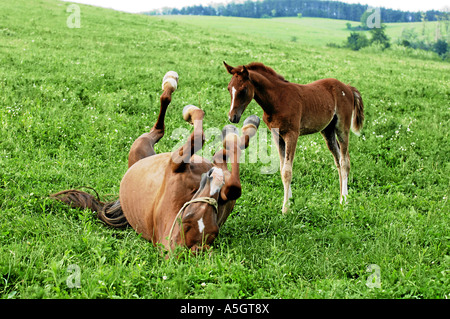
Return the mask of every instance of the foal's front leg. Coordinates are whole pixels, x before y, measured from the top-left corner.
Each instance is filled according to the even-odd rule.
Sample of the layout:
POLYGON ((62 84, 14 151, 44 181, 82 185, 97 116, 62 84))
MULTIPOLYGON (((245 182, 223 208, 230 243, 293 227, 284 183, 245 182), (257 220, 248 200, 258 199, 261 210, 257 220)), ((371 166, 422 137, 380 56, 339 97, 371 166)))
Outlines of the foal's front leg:
POLYGON ((284 197, 282 211, 283 214, 287 213, 289 206, 289 200, 292 196, 291 186, 293 162, 295 154, 297 141, 299 135, 295 133, 291 133, 285 135, 283 139, 285 144, 284 164, 281 170, 281 176, 284 188, 284 197))
POLYGON ((277 148, 279 156, 280 162, 280 174, 282 171, 284 166, 285 158, 285 143, 283 139, 279 134, 279 133, 278 129, 271 129, 272 137, 273 140, 277 148))

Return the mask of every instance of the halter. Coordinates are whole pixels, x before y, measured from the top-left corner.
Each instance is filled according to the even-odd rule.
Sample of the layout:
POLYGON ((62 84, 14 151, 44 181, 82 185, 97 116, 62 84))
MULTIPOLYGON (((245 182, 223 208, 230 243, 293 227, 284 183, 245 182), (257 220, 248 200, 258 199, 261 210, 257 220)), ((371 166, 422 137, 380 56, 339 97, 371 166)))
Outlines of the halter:
POLYGON ((173 231, 177 220, 182 217, 182 214, 186 207, 192 203, 199 202, 203 202, 208 204, 214 207, 217 214, 218 210, 218 206, 217 202, 214 198, 208 197, 198 197, 187 202, 183 205, 177 214, 172 225, 169 235, 169 248, 171 247, 173 231))

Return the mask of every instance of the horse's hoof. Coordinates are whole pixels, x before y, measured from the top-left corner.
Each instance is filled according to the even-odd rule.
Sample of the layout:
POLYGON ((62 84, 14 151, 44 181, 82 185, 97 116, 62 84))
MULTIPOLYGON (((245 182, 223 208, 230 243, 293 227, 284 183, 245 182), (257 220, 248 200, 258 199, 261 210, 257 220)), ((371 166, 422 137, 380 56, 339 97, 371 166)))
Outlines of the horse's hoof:
POLYGON ((182 115, 183 115, 183 119, 191 124, 192 124, 192 118, 193 112, 197 110, 201 110, 201 109, 194 105, 187 105, 183 108, 182 115))
POLYGON ((222 133, 223 146, 226 150, 227 148, 227 144, 230 148, 231 147, 237 143, 238 143, 239 139, 239 135, 238 130, 234 125, 230 124, 228 124, 223 128, 222 133))
POLYGON ((251 125, 255 126, 255 127, 257 130, 260 124, 260 118, 256 115, 249 115, 251 116, 247 117, 243 123, 243 129, 247 128, 246 127, 246 126, 251 125))
POLYGON ((162 89, 164 90, 170 87, 174 90, 178 89, 177 88, 178 81, 179 77, 177 73, 174 71, 170 71, 166 73, 163 79, 162 85, 162 89))

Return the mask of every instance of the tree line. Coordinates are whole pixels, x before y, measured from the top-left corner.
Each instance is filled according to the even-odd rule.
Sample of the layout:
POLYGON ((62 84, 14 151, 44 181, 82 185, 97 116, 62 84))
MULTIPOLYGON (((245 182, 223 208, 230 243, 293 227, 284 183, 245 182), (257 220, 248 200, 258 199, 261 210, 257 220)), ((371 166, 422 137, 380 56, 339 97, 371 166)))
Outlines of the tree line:
MULTIPOLYGON (((352 4, 335 1, 303 0, 268 0, 252 1, 248 0, 242 3, 230 3, 226 4, 205 6, 199 5, 185 7, 180 9, 174 8, 165 8, 161 10, 154 10, 146 13, 153 15, 159 14, 184 15, 232 16, 237 17, 259 18, 300 16, 307 17, 315 17, 359 21, 361 17, 368 9, 368 5, 356 4, 352 4)), ((424 13, 389 9, 382 8, 381 13, 381 20, 386 23, 391 22, 417 22, 422 21, 424 14, 427 21, 436 21, 436 16, 440 16, 442 12, 434 10, 430 10, 424 13)))

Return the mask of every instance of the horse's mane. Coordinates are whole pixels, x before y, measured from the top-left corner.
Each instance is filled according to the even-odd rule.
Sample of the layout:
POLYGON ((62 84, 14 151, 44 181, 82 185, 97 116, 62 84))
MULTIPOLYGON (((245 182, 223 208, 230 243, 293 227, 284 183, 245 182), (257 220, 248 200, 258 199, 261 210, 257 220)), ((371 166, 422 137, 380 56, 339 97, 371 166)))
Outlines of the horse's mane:
POLYGON ((278 78, 276 79, 286 82, 288 82, 284 77, 276 72, 271 68, 267 66, 266 67, 263 63, 257 62, 253 62, 245 66, 249 70, 256 71, 256 72, 265 74, 266 76, 278 78))

